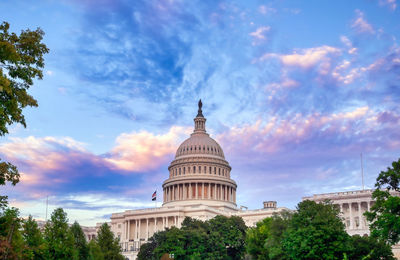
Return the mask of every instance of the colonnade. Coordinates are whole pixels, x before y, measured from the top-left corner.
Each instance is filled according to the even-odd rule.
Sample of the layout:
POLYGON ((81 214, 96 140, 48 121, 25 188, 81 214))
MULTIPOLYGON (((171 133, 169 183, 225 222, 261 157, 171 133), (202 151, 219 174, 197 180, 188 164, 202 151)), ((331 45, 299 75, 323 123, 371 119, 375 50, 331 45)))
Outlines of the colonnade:
POLYGON ((160 217, 148 217, 128 219, 123 222, 123 230, 121 240, 121 246, 124 251, 134 251, 138 250, 143 242, 148 240, 154 233, 161 230, 165 230, 168 226, 169 227, 175 226, 180 227, 181 221, 182 219, 178 216, 165 216, 160 217))
POLYGON ((368 229, 368 225, 367 225, 365 216, 363 215, 365 211, 370 211, 370 207, 372 206, 373 201, 353 201, 355 202, 348 201, 350 202, 337 203, 337 201, 334 205, 338 207, 343 215, 345 223, 346 229, 352 230, 353 229, 368 229), (358 224, 357 222, 358 219, 358 224))
POLYGON ((195 182, 191 183, 172 184, 164 188, 164 203, 167 202, 179 200, 202 199, 208 199, 226 201, 236 203, 236 188, 232 185, 227 185, 222 183, 204 182, 195 182))

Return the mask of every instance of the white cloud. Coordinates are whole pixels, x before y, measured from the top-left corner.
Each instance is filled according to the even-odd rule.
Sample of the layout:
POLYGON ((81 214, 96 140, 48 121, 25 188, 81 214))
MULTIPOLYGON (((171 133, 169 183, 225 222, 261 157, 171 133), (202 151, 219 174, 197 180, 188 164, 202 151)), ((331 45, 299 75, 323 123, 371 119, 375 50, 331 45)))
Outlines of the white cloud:
MULTIPOLYGON (((249 35, 253 37, 254 37, 255 40, 266 40, 266 36, 265 34, 270 31, 270 26, 262 26, 264 27, 260 27, 255 31, 250 33, 249 35)), ((255 43, 257 42, 253 42, 253 45, 257 44, 255 43)))
POLYGON ((352 26, 352 27, 356 32, 361 33, 368 33, 372 34, 376 32, 375 31, 372 26, 372 25, 368 23, 364 16, 364 13, 359 10, 356 10, 356 19, 353 21, 352 26))
POLYGON ((396 0, 380 0, 379 3, 381 5, 388 6, 393 12, 397 7, 397 5, 396 0))

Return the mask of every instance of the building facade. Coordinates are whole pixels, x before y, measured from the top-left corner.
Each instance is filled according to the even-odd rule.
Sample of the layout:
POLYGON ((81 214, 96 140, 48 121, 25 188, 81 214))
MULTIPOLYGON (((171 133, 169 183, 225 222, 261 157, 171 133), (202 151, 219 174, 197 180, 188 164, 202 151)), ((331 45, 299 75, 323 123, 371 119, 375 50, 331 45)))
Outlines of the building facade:
POLYGON ((194 130, 190 137, 183 142, 178 148, 174 159, 168 167, 169 175, 163 184, 163 203, 161 207, 136 210, 129 210, 124 212, 111 214, 111 229, 120 240, 123 255, 130 260, 136 259, 140 246, 144 243, 156 232, 173 226, 180 227, 185 217, 190 217, 205 221, 218 215, 231 216, 241 216, 248 226, 252 226, 259 221, 289 208, 278 208, 275 201, 264 202, 264 207, 257 210, 242 210, 246 208, 237 208, 236 197, 237 184, 231 177, 231 167, 225 159, 224 153, 220 145, 206 133, 206 119, 202 113, 202 104, 200 99, 197 117, 194 118, 194 130))
MULTIPOLYGON (((373 189, 368 189, 366 190, 361 190, 342 192, 319 194, 307 197, 303 197, 302 200, 309 200, 317 202, 322 202, 328 200, 339 209, 340 209, 340 213, 346 228, 347 233, 351 235, 358 235, 362 236, 370 234, 368 222, 363 214, 371 208, 375 203, 372 197, 373 189)), ((400 260, 400 245, 398 244, 393 247, 393 252, 396 258, 400 260)), ((393 192, 393 195, 400 196, 400 193, 396 192, 393 192)))

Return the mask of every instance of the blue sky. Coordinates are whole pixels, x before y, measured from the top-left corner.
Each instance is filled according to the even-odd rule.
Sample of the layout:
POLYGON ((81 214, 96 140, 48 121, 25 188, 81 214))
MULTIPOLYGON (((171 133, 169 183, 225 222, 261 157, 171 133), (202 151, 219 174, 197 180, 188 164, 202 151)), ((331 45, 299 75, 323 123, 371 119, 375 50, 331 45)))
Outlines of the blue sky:
POLYGON ((360 153, 364 153, 365 185, 372 189, 377 174, 399 158, 400 146, 400 46, 400 20, 398 0, 330 1, 181 1, 177 0, 145 1, 101 0, 49 1, 0 1, 1 20, 10 22, 13 32, 40 27, 46 32, 44 41, 51 50, 46 57, 45 78, 35 83, 30 92, 38 101, 40 107, 25 109, 27 128, 17 125, 10 126, 10 134, 0 140, 0 158, 16 163, 22 175, 21 182, 14 187, 5 187, 12 205, 19 207, 23 215, 31 214, 35 217, 45 219, 45 199, 49 195, 49 210, 60 206, 67 210, 71 221, 77 220, 86 226, 107 220, 111 213, 123 210, 155 206, 149 199, 155 188, 161 193, 161 184, 168 176, 167 167, 180 143, 191 133, 199 97, 203 100, 208 132, 220 143, 232 168, 232 176, 238 184, 238 204, 258 209, 264 200, 277 200, 279 206, 293 207, 305 196, 319 193, 361 189, 360 153))

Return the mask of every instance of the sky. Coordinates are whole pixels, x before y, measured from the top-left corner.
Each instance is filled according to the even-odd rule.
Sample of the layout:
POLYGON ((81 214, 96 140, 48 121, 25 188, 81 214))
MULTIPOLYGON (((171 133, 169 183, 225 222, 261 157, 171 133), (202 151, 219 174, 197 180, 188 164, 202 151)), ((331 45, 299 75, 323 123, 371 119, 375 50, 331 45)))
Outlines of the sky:
POLYGON ((0 4, 0 20, 9 22, 13 32, 40 27, 45 33, 44 42, 51 51, 45 57, 44 79, 36 81, 29 91, 38 101, 39 107, 24 109, 27 127, 16 124, 9 126, 10 133, 0 139, 0 158, 18 166, 22 178, 16 186, 1 187, 1 192, 8 195, 11 206, 18 207, 22 216, 31 215, 38 219, 46 219, 46 202, 48 198, 48 217, 57 206, 65 209, 71 222, 76 221, 85 226, 109 220, 110 214, 126 210, 162 206, 162 182, 168 178, 168 165, 174 159, 176 148, 191 134, 199 98, 203 100, 203 113, 207 120, 207 132, 222 146, 226 158, 232 167, 231 177, 238 183, 237 204, 254 209, 261 208, 264 200, 276 200, 279 206, 294 209, 303 197, 314 194, 362 189, 360 153, 363 158, 365 188, 373 188, 377 175, 400 157, 400 2, 396 0, 289 1, 285 0, 205 1, 162 0, 158 1, 98 0, 57 0, 19 1, 3 0, 0 4), (158 193, 158 205, 150 200, 155 189, 158 193))

